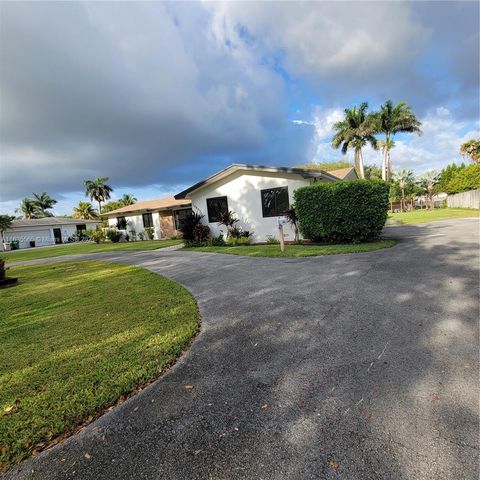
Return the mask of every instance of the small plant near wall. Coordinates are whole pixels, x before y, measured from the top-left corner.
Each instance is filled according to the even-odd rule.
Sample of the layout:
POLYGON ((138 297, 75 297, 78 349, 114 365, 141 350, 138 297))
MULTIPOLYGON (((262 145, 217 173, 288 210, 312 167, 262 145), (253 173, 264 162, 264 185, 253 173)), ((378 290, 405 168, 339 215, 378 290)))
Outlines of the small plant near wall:
POLYGON ((96 244, 98 244, 105 241, 105 235, 104 231, 100 228, 95 228, 97 229, 91 229, 86 232, 89 238, 93 240, 96 244))
POLYGON ((250 236, 246 236, 236 237, 231 236, 227 238, 226 244, 229 246, 243 246, 248 245, 252 242, 250 236))
POLYGON ((207 241, 207 245, 209 246, 222 247, 226 245, 226 243, 224 239, 223 234, 219 234, 218 236, 214 237, 210 237, 207 241))
POLYGON ((271 235, 267 235, 266 238, 266 243, 269 244, 274 245, 278 245, 280 242, 275 236, 271 235))
POLYGON ((178 230, 179 230, 185 242, 186 246, 204 246, 210 234, 210 228, 206 225, 202 224, 201 220, 205 217, 197 211, 193 211, 181 220, 178 230))
POLYGON ((131 241, 136 241, 137 237, 137 233, 135 228, 134 226, 134 222, 130 221, 127 222, 128 231, 130 238, 131 241))
POLYGON ((117 243, 121 240, 122 236, 122 234, 119 230, 115 229, 108 229, 106 232, 106 237, 113 243, 117 243))
POLYGON ((299 230, 298 217, 295 209, 292 205, 284 214, 287 221, 290 224, 294 231, 294 243, 299 243, 299 230))
POLYGON ((145 230, 146 236, 148 240, 153 240, 154 238, 154 228, 152 227, 146 227, 145 230))
POLYGON ((142 231, 138 233, 138 236, 141 241, 142 241, 146 240, 147 236, 146 238, 146 233, 143 231, 142 231))

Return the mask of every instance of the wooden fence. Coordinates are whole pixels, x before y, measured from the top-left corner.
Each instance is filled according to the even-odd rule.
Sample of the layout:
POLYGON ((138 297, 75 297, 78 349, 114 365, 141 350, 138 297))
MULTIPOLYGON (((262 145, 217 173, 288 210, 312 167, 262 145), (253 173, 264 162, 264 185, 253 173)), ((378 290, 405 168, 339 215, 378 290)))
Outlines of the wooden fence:
POLYGON ((447 196, 447 206, 453 208, 469 208, 480 209, 480 190, 474 190, 470 191, 464 192, 457 194, 447 196))

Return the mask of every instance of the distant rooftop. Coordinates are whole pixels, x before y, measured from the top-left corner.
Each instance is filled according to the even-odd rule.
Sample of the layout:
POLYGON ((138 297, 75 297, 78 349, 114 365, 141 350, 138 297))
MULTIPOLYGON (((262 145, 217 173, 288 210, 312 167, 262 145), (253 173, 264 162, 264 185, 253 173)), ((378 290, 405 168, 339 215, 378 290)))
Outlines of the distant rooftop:
POLYGON ((100 220, 95 220, 75 219, 71 218, 51 217, 43 217, 45 218, 33 219, 16 219, 12 221, 11 228, 29 227, 42 226, 53 226, 85 224, 96 224, 100 223, 100 220))
POLYGON ((163 197, 158 199, 139 201, 131 205, 125 206, 109 212, 102 213, 102 216, 109 216, 139 211, 147 211, 145 212, 154 211, 165 210, 170 209, 174 207, 191 206, 191 200, 184 199, 178 200, 173 197, 163 197))

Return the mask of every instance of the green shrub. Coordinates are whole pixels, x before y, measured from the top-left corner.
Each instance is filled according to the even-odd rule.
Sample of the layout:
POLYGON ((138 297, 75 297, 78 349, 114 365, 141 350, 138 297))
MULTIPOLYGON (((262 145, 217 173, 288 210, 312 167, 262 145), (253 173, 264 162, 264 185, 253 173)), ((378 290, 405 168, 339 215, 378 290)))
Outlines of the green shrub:
POLYGON ((153 240, 154 238, 154 228, 152 227, 146 227, 145 229, 145 233, 147 237, 148 240, 153 240))
POLYGON ((106 232, 106 237, 113 243, 117 243, 121 240, 122 236, 122 234, 119 230, 115 229, 108 229, 106 232))
POLYGON ((219 235, 215 237, 210 237, 207 242, 207 245, 210 246, 216 246, 216 247, 220 246, 225 246, 226 244, 222 234, 219 235))
POLYGON ((475 190, 480 189, 480 164, 472 164, 456 172, 448 182, 446 189, 447 193, 452 194, 459 193, 471 190, 475 190))
POLYGON ((380 180, 356 180, 332 183, 322 183, 300 188, 295 193, 295 206, 299 221, 300 230, 304 237, 312 240, 332 243, 337 242, 359 242, 373 239, 379 236, 387 218, 389 194, 389 185, 380 180))
POLYGON ((240 237, 228 237, 227 240, 226 244, 230 246, 250 245, 251 241, 251 237, 247 236, 242 236, 240 237))
POLYGON ((105 240, 105 236, 104 232, 101 228, 97 228, 97 229, 88 230, 87 233, 90 238, 96 243, 99 244, 99 243, 104 241, 105 240))

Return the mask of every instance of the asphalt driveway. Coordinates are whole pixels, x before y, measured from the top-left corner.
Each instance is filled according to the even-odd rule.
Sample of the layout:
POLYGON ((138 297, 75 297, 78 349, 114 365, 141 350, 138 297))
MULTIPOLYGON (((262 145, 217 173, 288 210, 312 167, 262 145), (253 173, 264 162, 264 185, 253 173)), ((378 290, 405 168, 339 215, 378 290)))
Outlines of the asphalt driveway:
POLYGON ((478 479, 478 407, 479 221, 473 218, 391 228, 387 234, 401 239, 395 248, 364 254, 323 257, 279 259, 257 258, 178 251, 118 252, 87 257, 138 264, 180 282, 196 296, 203 319, 202 330, 190 350, 158 381, 60 445, 11 469, 5 478, 69 479, 303 479, 478 479))

